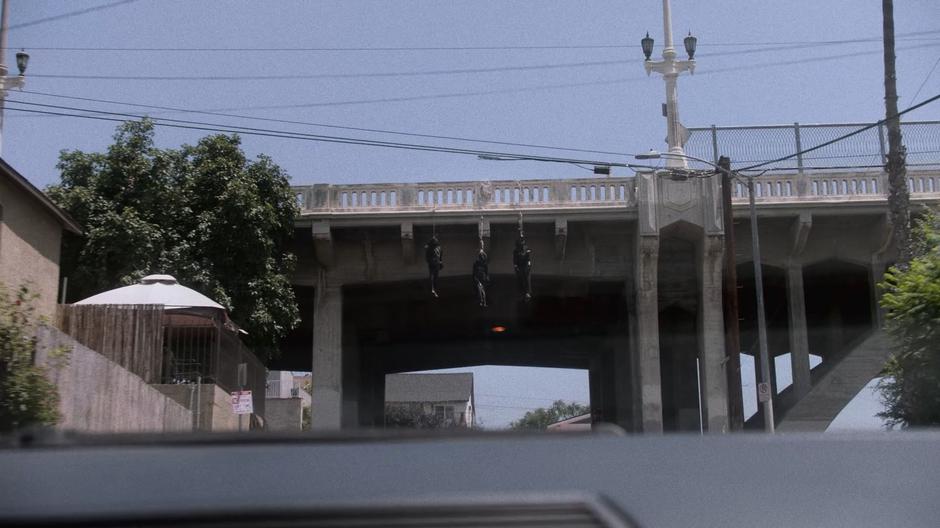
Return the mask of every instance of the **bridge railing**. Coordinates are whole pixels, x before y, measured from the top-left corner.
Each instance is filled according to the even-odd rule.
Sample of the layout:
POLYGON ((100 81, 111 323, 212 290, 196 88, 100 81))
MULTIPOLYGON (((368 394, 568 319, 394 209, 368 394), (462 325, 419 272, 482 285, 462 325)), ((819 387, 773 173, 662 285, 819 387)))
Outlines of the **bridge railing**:
POLYGON ((346 212, 380 212, 438 210, 506 210, 520 207, 537 208, 633 207, 636 199, 634 177, 605 177, 555 180, 543 179, 538 180, 383 184, 319 185, 293 187, 298 204, 303 211, 346 212))
MULTIPOLYGON (((755 202, 762 203, 797 201, 820 201, 871 200, 885 199, 887 195, 887 176, 882 172, 845 172, 839 173, 807 171, 803 174, 788 174, 766 175, 755 178, 755 202)), ((908 172, 908 188, 913 198, 930 199, 940 198, 940 169, 936 170, 912 170, 908 172)), ((735 180, 732 192, 734 202, 746 202, 748 197, 746 183, 735 180)))
MULTIPOLYGON (((629 177, 609 177, 554 180, 543 180, 390 184, 318 185, 294 187, 299 207, 305 212, 369 213, 378 212, 472 210, 489 211, 510 210, 522 207, 529 209, 616 207, 630 208, 636 206, 635 178, 629 177)), ((881 200, 886 198, 887 176, 880 171, 827 172, 806 171, 802 173, 771 173, 755 178, 755 196, 758 203, 864 200, 881 200)), ((911 169, 908 173, 908 187, 914 199, 940 200, 940 169, 911 169)), ((732 190, 733 202, 738 203, 747 202, 747 187, 743 181, 735 181, 732 190)))

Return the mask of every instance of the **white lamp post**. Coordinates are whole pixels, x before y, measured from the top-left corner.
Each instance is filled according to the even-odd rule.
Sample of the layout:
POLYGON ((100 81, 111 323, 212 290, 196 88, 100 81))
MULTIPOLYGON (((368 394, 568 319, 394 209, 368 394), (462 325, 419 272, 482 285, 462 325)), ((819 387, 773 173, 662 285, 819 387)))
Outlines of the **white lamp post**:
POLYGON ((5 61, 5 55, 7 48, 8 4, 7 0, 3 0, 2 5, 2 13, 0 13, 0 152, 2 152, 2 133, 4 121, 4 111, 5 101, 8 91, 12 89, 21 89, 25 84, 25 73, 29 59, 29 55, 21 50, 16 55, 16 62, 19 73, 18 75, 7 75, 8 71, 5 61))
POLYGON ((697 39, 690 34, 684 39, 685 48, 688 55, 688 60, 676 60, 676 52, 673 46, 670 0, 663 0, 663 19, 665 39, 665 45, 662 55, 663 59, 659 61, 654 61, 650 59, 652 53, 654 40, 648 34, 640 41, 645 57, 645 68, 648 75, 654 71, 663 75, 666 86, 666 107, 668 152, 675 156, 665 157, 667 167, 676 168, 685 168, 687 164, 685 159, 680 156, 684 155, 678 114, 677 93, 677 77, 684 71, 694 72, 695 65, 694 56, 697 39))

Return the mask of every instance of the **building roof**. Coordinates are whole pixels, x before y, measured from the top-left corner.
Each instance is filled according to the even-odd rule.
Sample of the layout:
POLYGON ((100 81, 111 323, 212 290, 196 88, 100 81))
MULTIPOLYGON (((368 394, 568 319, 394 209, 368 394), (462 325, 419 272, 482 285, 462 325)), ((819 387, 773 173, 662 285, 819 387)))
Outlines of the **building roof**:
POLYGON ((386 376, 386 402, 431 402, 465 401, 473 399, 473 373, 443 373, 441 374, 391 374, 386 376))
POLYGON ((161 304, 168 310, 188 308, 210 308, 224 311, 224 307, 197 291, 181 285, 171 275, 150 275, 143 278, 139 284, 113 289, 76 302, 77 305, 134 305, 161 304))
POLYGON ((32 196, 61 224, 64 229, 76 234, 82 234, 81 226, 63 210, 53 203, 47 195, 37 188, 5 161, 0 157, 0 174, 6 176, 13 184, 32 196))
POLYGON ((547 425, 547 430, 590 430, 592 425, 592 417, 590 413, 586 413, 581 415, 576 416, 547 425))

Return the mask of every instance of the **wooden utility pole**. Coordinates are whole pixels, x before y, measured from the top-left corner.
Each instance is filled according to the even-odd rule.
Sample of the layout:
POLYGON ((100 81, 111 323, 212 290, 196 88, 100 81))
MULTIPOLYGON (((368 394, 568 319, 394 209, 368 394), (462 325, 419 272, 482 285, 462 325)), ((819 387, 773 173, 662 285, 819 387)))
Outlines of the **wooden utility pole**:
POLYGON ((743 409, 743 399, 741 383, 740 350, 738 295, 736 269, 736 256, 732 207, 732 182, 729 158, 722 156, 717 163, 720 170, 722 199, 723 220, 725 235, 725 241, 723 271, 723 310, 725 333, 725 347, 728 360, 726 372, 727 372, 729 425, 731 431, 739 431, 743 429, 744 422, 743 409))
POLYGON ((898 115, 895 58, 895 46, 893 8, 893 0, 882 0, 883 8, 883 22, 885 89, 886 123, 888 139, 888 151, 886 163, 886 171, 888 175, 888 195, 889 217, 892 227, 893 239, 897 248, 897 264, 905 267, 910 260, 910 198, 906 174, 906 150, 902 143, 900 120, 898 115))

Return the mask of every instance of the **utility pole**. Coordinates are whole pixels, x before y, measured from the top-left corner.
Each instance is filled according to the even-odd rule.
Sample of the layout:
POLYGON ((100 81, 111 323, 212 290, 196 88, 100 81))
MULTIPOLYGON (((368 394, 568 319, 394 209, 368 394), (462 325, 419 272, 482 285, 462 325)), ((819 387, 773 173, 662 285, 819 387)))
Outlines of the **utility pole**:
POLYGON ((730 159, 722 155, 717 162, 721 176, 722 205, 725 243, 723 269, 723 311, 725 331, 725 348, 728 361, 726 370, 727 374, 729 425, 731 431, 743 430, 743 399, 741 381, 739 317, 736 266, 736 256, 732 207, 732 185, 730 159))
POLYGON ((770 378, 770 359, 769 359, 762 272, 761 253, 759 244, 758 225, 755 201, 754 176, 747 176, 747 184, 749 199, 750 222, 752 249, 752 256, 755 279, 759 351, 760 373, 760 384, 767 393, 761 403, 763 414, 765 432, 773 434, 775 430, 775 424, 773 408, 773 384, 770 378))
POLYGON ((882 0, 883 8, 883 22, 886 120, 889 147, 887 156, 886 169, 888 176, 888 195, 889 217, 892 227, 892 235, 898 250, 896 263, 905 267, 910 260, 910 198, 906 174, 906 150, 902 143, 899 115, 898 117, 895 57, 895 44, 893 10, 893 0, 882 0))

